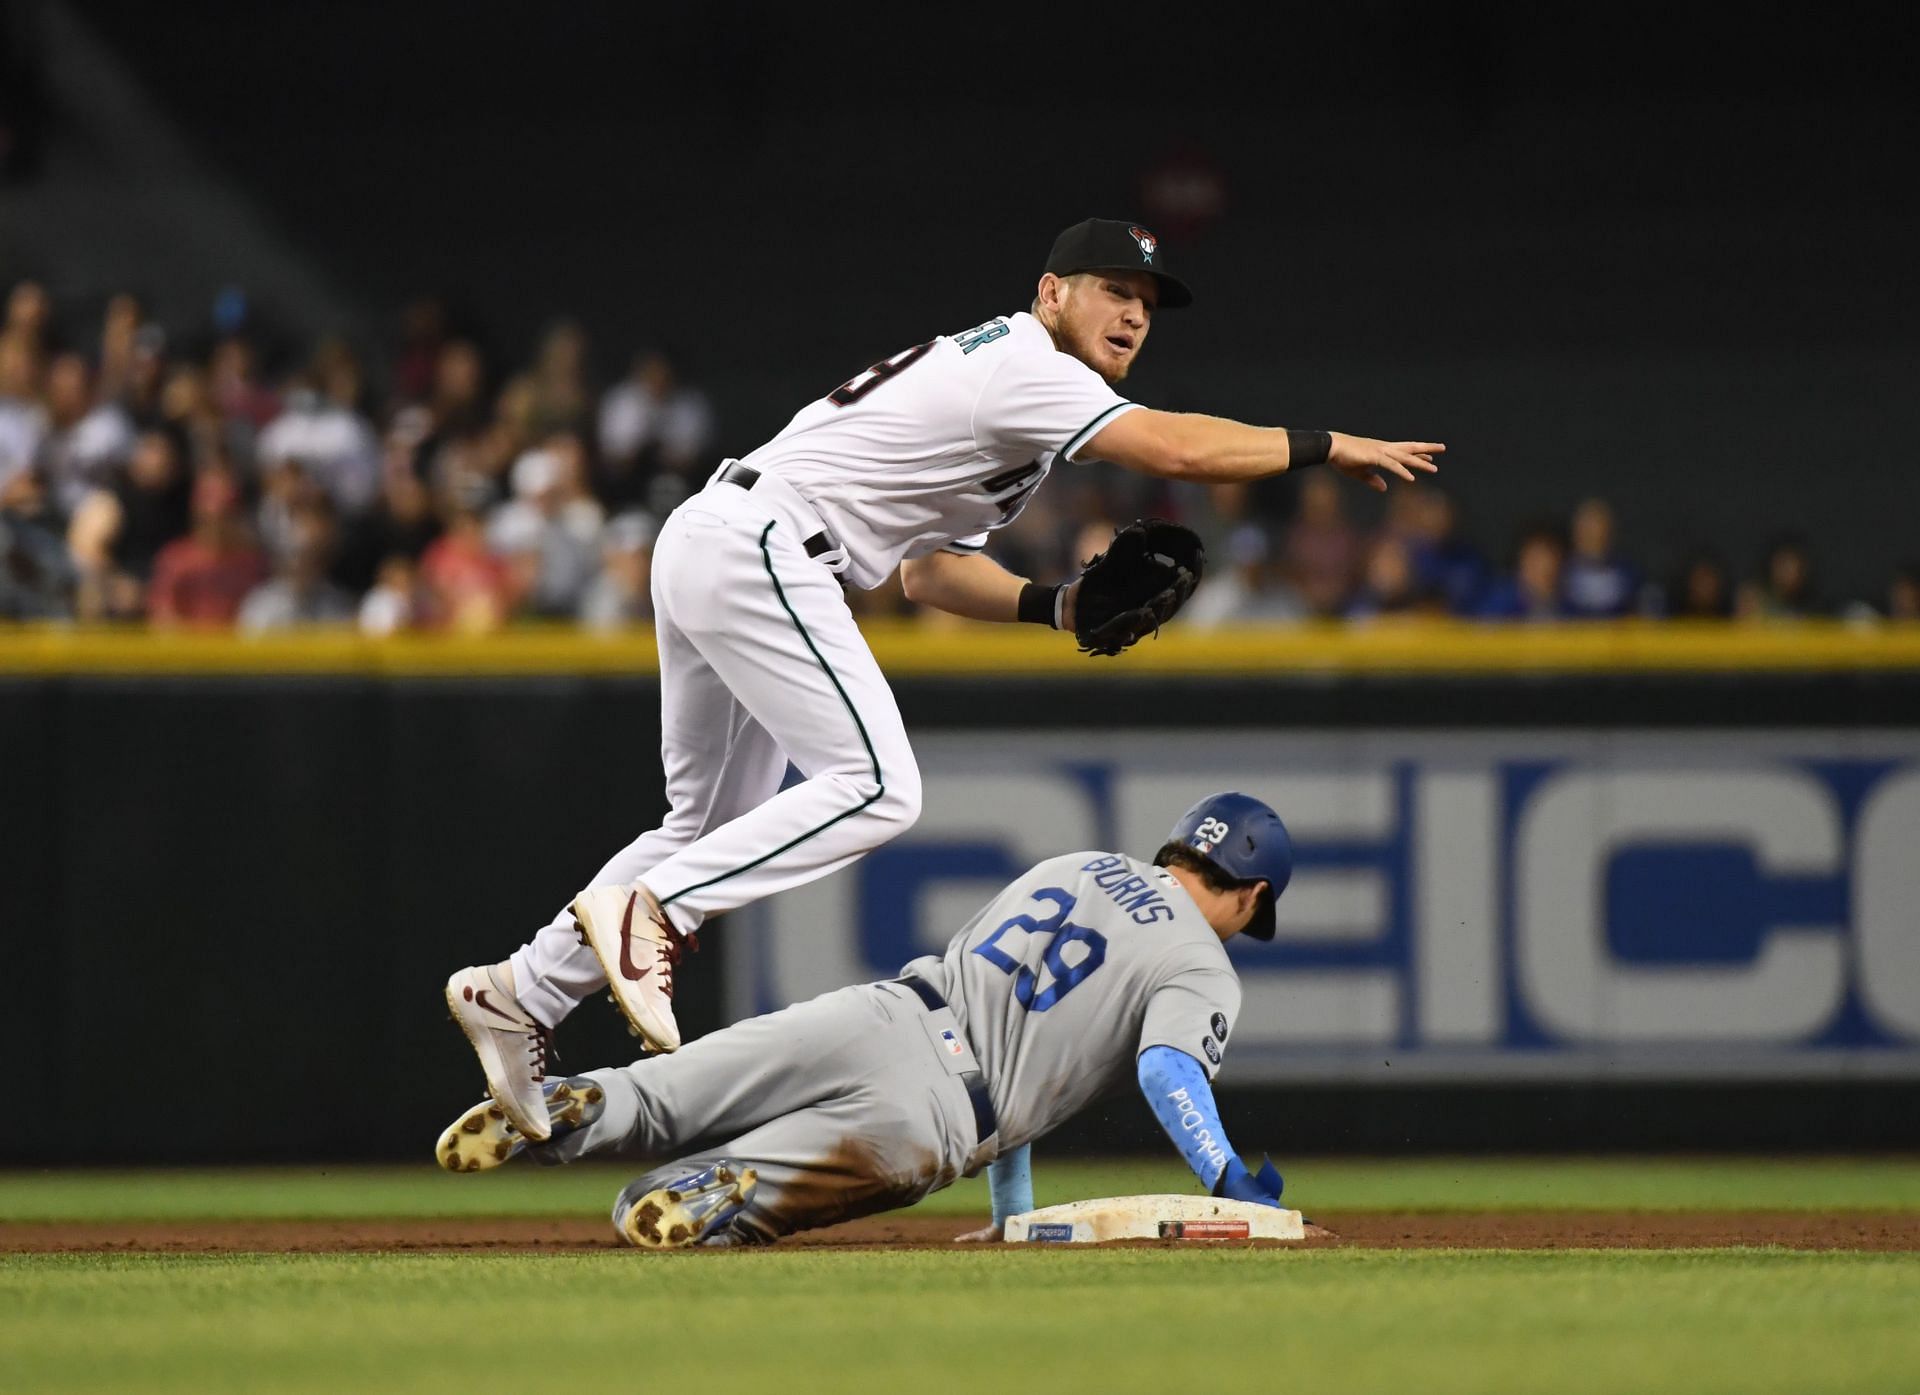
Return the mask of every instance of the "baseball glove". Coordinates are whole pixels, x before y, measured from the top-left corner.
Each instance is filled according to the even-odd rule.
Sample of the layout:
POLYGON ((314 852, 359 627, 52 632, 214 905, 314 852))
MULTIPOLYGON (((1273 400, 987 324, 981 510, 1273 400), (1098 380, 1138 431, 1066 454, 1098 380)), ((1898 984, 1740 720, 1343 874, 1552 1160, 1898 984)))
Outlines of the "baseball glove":
POLYGON ((1108 549, 1089 560, 1080 574, 1075 602, 1075 635, 1082 652, 1103 656, 1116 655, 1158 629, 1189 599, 1204 573, 1204 549, 1200 537, 1186 527, 1162 519, 1142 519, 1118 529, 1108 549))

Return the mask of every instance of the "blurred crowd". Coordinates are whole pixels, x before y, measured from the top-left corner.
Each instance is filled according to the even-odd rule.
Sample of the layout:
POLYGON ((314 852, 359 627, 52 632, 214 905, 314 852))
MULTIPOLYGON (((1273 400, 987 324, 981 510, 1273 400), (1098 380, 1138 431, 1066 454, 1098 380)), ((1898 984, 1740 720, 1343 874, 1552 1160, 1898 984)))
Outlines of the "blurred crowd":
POLYGON ((587 340, 576 324, 554 325, 525 364, 503 373, 475 341, 454 331, 441 304, 425 300, 407 308, 377 384, 354 347, 325 339, 284 370, 271 369, 256 338, 239 325, 184 343, 151 321, 133 295, 111 297, 94 334, 72 343, 55 333, 45 291, 29 282, 13 287, 0 333, 0 617, 272 631, 307 624, 354 624, 373 633, 438 627, 480 632, 527 619, 616 626, 648 620, 649 557, 659 521, 715 464, 713 415, 705 394, 679 380, 671 356, 656 347, 636 354, 626 375, 600 389, 590 384, 587 340))
MULTIPOLYGON (((723 455, 711 402, 664 347, 645 347, 605 380, 578 324, 553 324, 520 363, 499 363, 433 299, 410 304, 371 368, 356 347, 329 338, 287 358, 250 328, 242 304, 217 306, 213 329, 191 336, 170 335, 132 294, 116 295, 76 330, 37 283, 12 286, 0 330, 0 619, 108 622, 264 631, 314 624, 355 625, 372 634, 417 629, 484 631, 522 622, 567 622, 607 629, 648 621, 650 556, 661 518, 702 483, 723 455)), ((1122 521, 1150 513, 1184 519, 1207 538, 1211 573, 1186 614, 1193 625, 1436 614, 1518 621, 1638 616, 1771 618, 1832 614, 1920 619, 1920 568, 1900 571, 1882 594, 1837 604, 1819 595, 1815 562, 1803 540, 1782 536, 1750 572, 1702 550, 1665 578, 1644 573, 1601 498, 1522 531, 1509 557, 1489 557, 1466 538, 1453 496, 1433 484, 1391 491, 1377 519, 1355 517, 1357 491, 1322 469, 1282 482, 1208 488, 1159 482, 1096 465, 1060 472, 994 544, 1000 561, 1043 582, 1069 578, 1122 521)), ((897 584, 848 596, 860 614, 913 615, 897 584)))
POLYGON ((1800 535, 1785 532, 1772 541, 1751 571, 1737 572, 1723 553, 1709 546, 1692 549, 1667 576, 1651 574, 1619 539, 1614 508, 1602 497, 1583 498, 1565 518, 1542 518, 1521 529, 1508 556, 1489 556, 1463 533, 1456 499, 1433 483, 1391 491, 1379 522, 1365 527, 1349 516, 1354 493, 1330 472, 1314 470, 1293 481, 1292 514, 1282 518, 1244 512, 1236 498, 1217 508, 1210 579, 1189 606, 1193 624, 1329 618, 1360 622, 1388 616, 1440 616, 1495 621, 1575 621, 1629 618, 1756 621, 1801 619, 1920 620, 1920 565, 1898 569, 1879 596, 1838 600, 1821 594, 1811 545, 1800 535))

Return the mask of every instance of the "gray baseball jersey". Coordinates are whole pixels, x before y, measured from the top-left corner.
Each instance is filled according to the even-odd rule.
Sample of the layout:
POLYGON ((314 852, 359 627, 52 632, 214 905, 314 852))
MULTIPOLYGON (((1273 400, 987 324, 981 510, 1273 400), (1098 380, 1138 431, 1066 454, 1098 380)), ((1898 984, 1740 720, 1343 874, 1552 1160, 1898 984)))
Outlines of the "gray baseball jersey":
POLYGON ((851 987, 713 1032, 674 1052, 587 1075, 606 1091, 601 1119, 533 1153, 545 1163, 602 1155, 642 1158, 657 1164, 623 1190, 614 1214, 655 1188, 723 1157, 759 1173, 759 1191, 732 1228, 736 1239, 760 1240, 911 1204, 1051 1129, 1107 1088, 1130 1077, 1137 1054, 1151 1045, 1174 1046, 1214 1073, 1239 1006, 1239 986, 1223 946, 1180 884, 1163 870, 1113 853, 1083 852, 1042 862, 1001 893, 953 940, 944 956, 920 958, 905 967, 948 999, 938 1012, 892 981, 851 987), (980 1138, 964 1080, 976 1069, 986 1076, 999 1127, 991 1138, 980 1138), (700 1143, 705 1152, 675 1156, 700 1143))
POLYGON ((1132 1079, 1136 1056, 1153 1045, 1167 1045, 1194 1057, 1213 1078, 1240 1005, 1240 987, 1224 947, 1185 889, 1166 870, 1117 854, 1088 851, 1043 861, 990 902, 938 957, 917 958, 903 970, 926 980, 947 999, 988 1080, 999 1125, 999 1151, 1004 1153, 1048 1132, 1112 1086, 1132 1079))

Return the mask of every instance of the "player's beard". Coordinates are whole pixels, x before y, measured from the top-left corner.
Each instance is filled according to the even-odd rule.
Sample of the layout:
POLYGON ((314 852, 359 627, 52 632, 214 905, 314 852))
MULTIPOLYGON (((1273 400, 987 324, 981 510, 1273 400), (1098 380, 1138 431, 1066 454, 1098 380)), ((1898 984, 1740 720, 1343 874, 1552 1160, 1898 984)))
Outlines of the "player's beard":
POLYGON ((1130 354, 1115 369, 1111 358, 1108 354, 1105 333, 1090 326, 1075 326, 1068 338, 1075 356, 1110 384, 1117 384, 1127 376, 1137 352, 1130 354))
POLYGON ((1126 377, 1139 352, 1138 337, 1135 349, 1115 371, 1106 353, 1105 333, 1074 315, 1071 304, 1050 324, 1040 314, 1041 306, 1036 302, 1033 312, 1047 330, 1057 349, 1070 355, 1098 374, 1109 384, 1116 384, 1126 377))

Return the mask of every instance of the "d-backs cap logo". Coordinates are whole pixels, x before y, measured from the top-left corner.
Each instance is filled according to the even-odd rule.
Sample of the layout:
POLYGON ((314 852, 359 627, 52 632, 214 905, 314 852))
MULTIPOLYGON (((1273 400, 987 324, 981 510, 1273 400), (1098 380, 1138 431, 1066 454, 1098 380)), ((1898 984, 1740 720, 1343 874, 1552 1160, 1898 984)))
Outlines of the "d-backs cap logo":
POLYGON ((1129 232, 1141 249, 1146 263, 1151 264, 1157 251, 1157 238, 1149 232, 1139 227, 1130 227, 1129 232))

